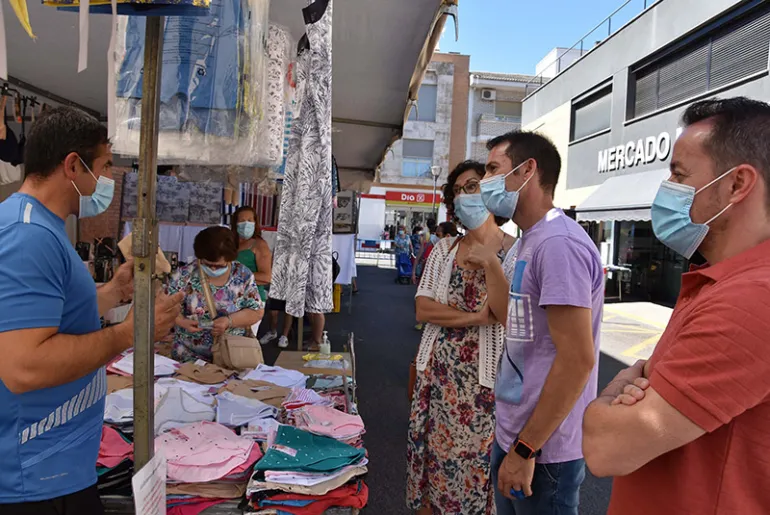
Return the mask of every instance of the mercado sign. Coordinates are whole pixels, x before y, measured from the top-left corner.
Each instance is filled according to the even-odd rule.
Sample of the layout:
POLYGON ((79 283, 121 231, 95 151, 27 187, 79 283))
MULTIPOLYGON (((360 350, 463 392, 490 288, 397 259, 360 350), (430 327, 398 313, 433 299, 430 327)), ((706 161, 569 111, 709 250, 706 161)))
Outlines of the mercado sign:
POLYGON ((684 129, 678 127, 673 140, 669 132, 661 132, 657 137, 651 136, 634 141, 630 141, 624 145, 615 146, 598 152, 598 173, 604 173, 650 164, 656 161, 664 161, 669 158, 674 142, 684 129))

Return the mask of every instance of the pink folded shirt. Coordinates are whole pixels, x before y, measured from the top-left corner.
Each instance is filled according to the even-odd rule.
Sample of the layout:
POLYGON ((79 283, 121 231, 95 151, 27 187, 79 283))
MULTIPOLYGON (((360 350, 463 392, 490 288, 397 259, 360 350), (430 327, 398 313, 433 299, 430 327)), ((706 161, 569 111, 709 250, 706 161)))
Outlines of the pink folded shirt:
POLYGON ((133 460, 133 444, 126 442, 114 428, 105 425, 102 429, 102 433, 98 457, 97 460, 97 465, 110 468, 114 468, 126 459, 133 460))
POLYGON ((240 437, 224 426, 217 423, 204 421, 174 429, 157 437, 155 441, 155 451, 164 453, 167 461, 167 480, 189 483, 196 483, 213 481, 223 478, 239 467, 246 466, 252 455, 254 442, 250 439, 240 437))
POLYGON ((298 427, 316 434, 328 436, 338 439, 348 439, 361 435, 365 430, 365 426, 360 416, 347 414, 330 407, 309 405, 304 407, 299 411, 298 420, 298 427))

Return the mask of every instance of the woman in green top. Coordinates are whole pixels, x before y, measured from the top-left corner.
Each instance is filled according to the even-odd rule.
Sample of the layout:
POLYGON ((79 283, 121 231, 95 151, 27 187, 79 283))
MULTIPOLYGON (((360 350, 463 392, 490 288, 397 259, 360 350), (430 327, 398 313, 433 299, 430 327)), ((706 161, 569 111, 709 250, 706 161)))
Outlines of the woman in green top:
POLYGON ((246 206, 238 208, 232 217, 232 229, 237 238, 238 244, 238 252, 237 261, 246 266, 253 274, 263 302, 267 299, 266 288, 270 283, 271 279, 272 255, 268 245, 261 236, 261 230, 256 219, 256 214, 253 208, 246 206))

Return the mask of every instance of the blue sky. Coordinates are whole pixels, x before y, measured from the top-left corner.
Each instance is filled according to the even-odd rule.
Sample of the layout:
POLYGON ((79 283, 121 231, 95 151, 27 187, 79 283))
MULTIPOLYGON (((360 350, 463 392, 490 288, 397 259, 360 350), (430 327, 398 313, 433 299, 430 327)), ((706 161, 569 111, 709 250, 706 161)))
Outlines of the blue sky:
MULTIPOLYGON (((443 52, 458 52, 471 55, 471 71, 483 71, 507 73, 535 74, 535 65, 554 47, 570 47, 606 17, 627 1, 625 0, 459 0, 460 38, 456 43, 453 21, 449 19, 439 48, 443 52)), ((612 20, 613 31, 641 12, 644 6, 644 0, 631 0, 612 20)), ((606 22, 588 38, 586 48, 590 48, 596 40, 602 40, 607 34, 606 22)))

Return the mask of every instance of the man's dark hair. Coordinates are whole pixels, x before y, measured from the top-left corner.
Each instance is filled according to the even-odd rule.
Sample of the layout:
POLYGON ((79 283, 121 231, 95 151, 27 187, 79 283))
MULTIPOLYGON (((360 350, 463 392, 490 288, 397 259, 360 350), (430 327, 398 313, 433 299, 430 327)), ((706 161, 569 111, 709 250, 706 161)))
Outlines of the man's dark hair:
POLYGON ((492 139, 487 144, 487 149, 490 151, 502 144, 508 144, 506 152, 514 168, 528 159, 534 159, 540 172, 539 181, 541 187, 553 195, 559 179, 561 164, 561 158, 557 149, 550 139, 540 134, 534 132, 517 130, 492 139))
POLYGON ((429 230, 430 233, 435 233, 437 226, 436 220, 432 218, 428 218, 426 221, 426 225, 429 230))
POLYGON ((710 135, 704 144, 715 165, 715 175, 719 175, 734 167, 744 163, 749 164, 758 170, 764 179, 770 205, 770 107, 767 103, 743 97, 735 97, 726 99, 713 99, 696 102, 688 107, 682 117, 683 124, 688 127, 704 120, 712 121, 713 127, 710 135))
POLYGON ((443 222, 439 224, 443 234, 446 236, 447 235, 454 237, 458 235, 457 227, 456 227, 455 223, 447 221, 448 222, 443 222))
POLYGON ((23 158, 24 158, 25 177, 48 178, 70 153, 75 152, 80 156, 89 168, 93 169, 93 162, 101 145, 110 144, 107 129, 94 117, 78 109, 65 106, 46 111, 33 125, 27 135, 23 158))
POLYGON ((226 261, 231 262, 236 260, 238 253, 238 248, 237 239, 230 228, 218 226, 213 226, 205 229, 196 235, 193 245, 195 256, 199 259, 215 262, 222 258, 226 261))

